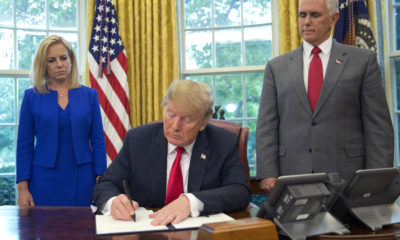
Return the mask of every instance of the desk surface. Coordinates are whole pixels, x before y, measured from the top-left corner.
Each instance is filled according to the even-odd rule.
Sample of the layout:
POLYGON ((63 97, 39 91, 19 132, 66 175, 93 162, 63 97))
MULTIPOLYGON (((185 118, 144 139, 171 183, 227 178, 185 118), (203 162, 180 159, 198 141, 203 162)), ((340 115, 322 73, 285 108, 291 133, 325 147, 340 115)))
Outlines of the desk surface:
MULTIPOLYGON (((0 209, 0 231, 1 239, 42 239, 40 240, 53 239, 59 240, 68 239, 94 239, 133 240, 151 240, 155 239, 160 240, 167 239, 182 240, 193 240, 197 239, 198 230, 177 231, 173 232, 132 234, 128 235, 98 236, 95 235, 94 222, 94 218, 89 207, 40 207, 24 208, 16 206, 2 206, 0 209)), ((400 238, 400 224, 397 224, 385 227, 381 230, 375 234, 392 234, 397 231, 397 237, 400 238)), ((373 232, 362 226, 352 226, 350 229, 353 234, 373 234, 373 232)), ((250 217, 250 211, 246 210, 244 211, 236 212, 229 215, 236 219, 250 217)), ((352 236, 322 236, 320 237, 314 237, 309 239, 332 239, 332 237, 337 237, 334 239, 345 239, 352 236)), ((379 238, 380 239, 395 239, 395 237, 379 238)), ((358 238, 359 239, 366 239, 365 235, 358 238)), ((287 239, 284 236, 280 239, 287 239)))

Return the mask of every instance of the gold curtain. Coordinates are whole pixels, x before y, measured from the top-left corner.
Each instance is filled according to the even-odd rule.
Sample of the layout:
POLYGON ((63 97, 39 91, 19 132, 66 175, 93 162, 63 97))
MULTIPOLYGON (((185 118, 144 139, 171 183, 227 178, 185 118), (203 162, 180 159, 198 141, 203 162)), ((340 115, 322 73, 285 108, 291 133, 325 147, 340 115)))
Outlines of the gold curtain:
POLYGON ((300 0, 279 0, 279 29, 280 35, 279 33, 280 41, 280 55, 299 47, 302 41, 298 29, 298 12, 299 4, 300 0))
MULTIPOLYGON (((178 41, 176 0, 114 0, 115 7, 117 12, 118 18, 119 31, 124 44, 128 59, 128 75, 130 110, 130 120, 132 128, 155 120, 161 120, 163 117, 163 109, 161 106, 161 101, 167 90, 170 83, 179 76, 178 41)), ((96 0, 88 0, 88 42, 90 39, 94 12, 94 8, 96 0)))

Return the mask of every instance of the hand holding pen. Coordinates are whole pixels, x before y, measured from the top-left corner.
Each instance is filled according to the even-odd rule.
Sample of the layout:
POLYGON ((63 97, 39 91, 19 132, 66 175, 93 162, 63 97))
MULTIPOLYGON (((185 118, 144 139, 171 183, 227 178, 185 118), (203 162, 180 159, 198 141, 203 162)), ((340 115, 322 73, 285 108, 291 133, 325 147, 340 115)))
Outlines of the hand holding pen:
MULTIPOLYGON (((123 183, 123 185, 125 193, 128 198, 131 205, 134 210, 136 210, 134 206, 133 207, 132 199, 130 194, 131 192, 130 193, 130 188, 126 180, 124 178, 123 183)), ((136 222, 136 215, 134 211, 133 215, 131 215, 133 221, 136 222)))

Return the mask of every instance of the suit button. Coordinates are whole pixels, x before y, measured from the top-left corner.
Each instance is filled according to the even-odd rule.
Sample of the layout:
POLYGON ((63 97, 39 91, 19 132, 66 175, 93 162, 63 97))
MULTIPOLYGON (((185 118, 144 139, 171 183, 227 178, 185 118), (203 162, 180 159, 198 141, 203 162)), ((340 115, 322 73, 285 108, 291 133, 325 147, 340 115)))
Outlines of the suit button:
POLYGON ((310 124, 313 126, 319 125, 318 124, 318 123, 314 121, 310 124))
POLYGON ((309 147, 309 152, 312 153, 312 149, 310 148, 309 147))

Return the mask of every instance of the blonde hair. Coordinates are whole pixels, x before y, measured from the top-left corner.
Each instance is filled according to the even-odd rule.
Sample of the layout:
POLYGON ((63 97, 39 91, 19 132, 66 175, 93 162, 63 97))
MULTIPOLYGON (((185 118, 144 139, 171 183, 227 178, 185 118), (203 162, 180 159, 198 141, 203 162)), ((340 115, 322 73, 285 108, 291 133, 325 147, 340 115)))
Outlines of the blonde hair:
POLYGON ((192 80, 174 80, 171 84, 165 96, 162 101, 162 106, 165 107, 168 102, 172 102, 179 105, 182 110, 187 113, 192 114, 199 111, 203 112, 203 118, 202 120, 207 122, 211 119, 212 115, 212 111, 213 101, 211 94, 211 90, 209 86, 203 83, 191 81, 192 80))
POLYGON ((47 52, 49 47, 55 44, 62 44, 67 50, 71 65, 71 71, 69 76, 67 80, 69 88, 76 88, 80 87, 76 57, 72 47, 65 39, 59 36, 55 35, 51 35, 42 41, 39 46, 33 62, 31 73, 31 79, 32 83, 37 90, 42 94, 49 93, 48 88, 49 80, 47 76, 47 52))

